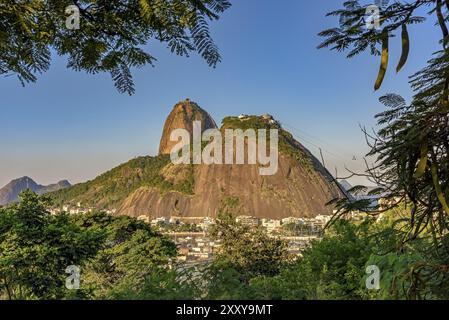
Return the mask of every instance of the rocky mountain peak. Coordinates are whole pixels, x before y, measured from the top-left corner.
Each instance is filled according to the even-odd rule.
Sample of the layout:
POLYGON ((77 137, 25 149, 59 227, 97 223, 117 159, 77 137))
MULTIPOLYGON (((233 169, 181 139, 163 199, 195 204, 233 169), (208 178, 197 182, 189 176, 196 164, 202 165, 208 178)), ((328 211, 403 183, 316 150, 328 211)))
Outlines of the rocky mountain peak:
POLYGON ((166 119, 160 143, 159 152, 160 155, 168 154, 172 151, 170 150, 178 143, 170 141, 170 135, 173 130, 178 129, 185 129, 193 135, 193 121, 201 121, 202 127, 202 132, 208 129, 217 128, 216 123, 210 115, 196 103, 188 99, 187 99, 176 104, 171 112, 166 119))

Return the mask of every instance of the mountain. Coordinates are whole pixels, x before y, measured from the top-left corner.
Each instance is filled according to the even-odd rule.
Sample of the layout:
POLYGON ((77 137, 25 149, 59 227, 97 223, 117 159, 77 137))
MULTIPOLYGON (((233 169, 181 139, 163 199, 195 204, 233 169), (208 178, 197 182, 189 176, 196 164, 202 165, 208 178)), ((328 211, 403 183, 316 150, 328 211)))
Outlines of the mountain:
POLYGON ((62 180, 54 184, 46 185, 48 186, 40 186, 40 187, 36 192, 36 193, 41 194, 49 193, 52 192, 67 188, 71 187, 71 186, 70 182, 66 180, 62 180))
POLYGON ((20 193, 25 190, 29 189, 39 194, 45 194, 43 193, 53 192, 62 189, 70 187, 71 185, 66 179, 57 183, 46 186, 41 185, 37 184, 34 180, 26 176, 21 178, 13 180, 4 187, 0 189, 0 205, 5 205, 9 203, 17 201, 20 193))
POLYGON ((224 165, 176 165, 172 164, 167 154, 170 150, 169 135, 172 129, 185 128, 191 133, 191 120, 200 119, 205 123, 203 130, 216 127, 212 118, 196 104, 187 100, 176 104, 167 119, 161 139, 160 154, 155 157, 139 157, 121 165, 90 181, 51 194, 59 205, 81 203, 86 206, 94 206, 101 209, 116 209, 116 213, 135 217, 148 216, 152 218, 172 216, 187 217, 216 217, 224 202, 232 198, 238 202, 238 213, 262 218, 311 217, 321 214, 332 214, 332 208, 325 205, 331 199, 342 195, 341 186, 336 183, 331 175, 312 154, 286 131, 270 116, 252 116, 226 117, 222 122, 220 130, 231 129, 279 129, 279 157, 277 173, 268 177, 259 174, 259 165, 238 165, 234 164, 224 165))
POLYGON ((217 128, 216 124, 212 117, 204 110, 195 103, 187 99, 175 105, 172 111, 167 118, 164 127, 160 143, 159 152, 160 155, 169 154, 173 146, 178 143, 170 141, 170 134, 173 130, 182 128, 191 133, 193 132, 193 121, 200 121, 202 132, 208 129, 217 128))

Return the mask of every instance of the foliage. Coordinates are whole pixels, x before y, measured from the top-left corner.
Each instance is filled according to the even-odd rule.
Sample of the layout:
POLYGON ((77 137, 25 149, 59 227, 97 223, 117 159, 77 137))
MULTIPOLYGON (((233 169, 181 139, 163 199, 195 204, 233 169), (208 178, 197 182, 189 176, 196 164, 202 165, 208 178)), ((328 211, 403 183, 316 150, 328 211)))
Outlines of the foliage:
POLYGON ((169 262, 176 256, 176 247, 173 242, 154 231, 146 223, 125 216, 115 217, 102 213, 91 213, 72 217, 74 223, 89 230, 103 230, 106 236, 104 245, 100 247, 95 259, 91 260, 87 265, 84 272, 82 285, 89 289, 93 298, 108 298, 114 295, 116 291, 125 286, 132 292, 140 287, 148 277, 164 274, 169 262))
MULTIPOLYGON (((406 3, 394 2, 381 9, 381 31, 365 30, 363 26, 366 6, 361 6, 358 1, 349 1, 344 3, 345 8, 328 14, 340 17, 341 27, 323 31, 320 35, 326 38, 320 47, 328 47, 339 51, 350 50, 348 57, 356 55, 369 48, 372 54, 380 54, 379 45, 383 48, 381 68, 381 77, 387 67, 388 52, 388 43, 401 29, 402 53, 397 70, 399 71, 406 63, 411 41, 407 29, 412 24, 423 22, 424 18, 417 15, 425 9, 429 10, 427 14, 436 20, 442 50, 437 51, 422 70, 411 76, 410 83, 415 95, 409 104, 398 94, 387 94, 379 99, 388 109, 376 116, 381 130, 372 135, 363 129, 372 151, 367 155, 376 159, 374 166, 369 166, 363 175, 381 187, 375 193, 386 199, 387 208, 371 207, 365 202, 346 199, 337 199, 333 202, 339 210, 334 221, 352 210, 363 210, 372 215, 377 215, 385 211, 403 204, 407 205, 406 215, 396 222, 404 228, 396 235, 397 247, 404 249, 404 255, 397 257, 393 253, 378 262, 393 269, 404 269, 399 276, 392 276, 397 288, 401 287, 407 298, 430 298, 441 297, 441 293, 436 294, 436 283, 444 287, 447 276, 447 239, 449 216, 449 171, 449 131, 448 127, 449 113, 449 52, 447 48, 449 37, 447 22, 449 14, 449 2, 445 0, 416 0, 406 3), (410 270, 411 264, 415 269, 410 270)), ((400 297, 393 287, 389 293, 394 297, 400 297)), ((381 82, 376 84, 376 88, 380 87, 381 82)))
MULTIPOLYGON (((121 203, 124 199, 135 191, 140 188, 155 188, 161 192, 176 191, 188 194, 192 194, 193 182, 193 171, 189 171, 189 176, 184 180, 174 184, 166 179, 162 174, 163 168, 170 164, 170 159, 166 156, 148 157, 138 157, 103 174, 91 181, 73 186, 50 194, 56 205, 82 203, 83 205, 92 206, 103 209, 108 209, 121 203)), ((189 170, 194 170, 190 167, 189 170)))
POLYGON ((70 222, 69 217, 64 214, 53 216, 48 213, 47 209, 49 198, 41 197, 27 190, 20 195, 20 202, 9 207, 0 209, 0 297, 7 299, 61 299, 70 294, 65 287, 65 280, 68 275, 64 272, 68 266, 73 265, 82 266, 90 259, 94 257, 103 240, 103 232, 99 230, 85 230, 70 222))
POLYGON ((281 239, 269 237, 262 228, 246 226, 236 221, 234 212, 238 211, 239 202, 237 198, 228 198, 223 201, 221 211, 215 224, 210 227, 209 233, 212 238, 220 242, 220 251, 215 255, 213 263, 210 264, 205 271, 207 282, 207 298, 212 299, 244 299, 249 297, 251 291, 250 286, 251 279, 261 276, 271 277, 277 275, 285 265, 289 263, 291 259, 286 249, 286 244, 281 239))
MULTIPOLYGON (((279 152, 292 158, 300 162, 303 168, 308 169, 312 172, 313 158, 309 151, 296 141, 291 133, 283 129, 280 123, 275 121, 269 117, 259 116, 247 116, 242 119, 238 117, 225 117, 222 122, 221 132, 223 132, 227 129, 234 129, 232 130, 240 129, 244 131, 250 129, 258 130, 263 129, 269 130, 272 129, 277 129, 279 137, 278 144, 279 152)), ((268 146, 270 143, 270 139, 269 132, 267 132, 267 137, 266 142, 268 146)))
POLYGON ((161 221, 160 223, 159 221, 155 227, 163 232, 192 232, 194 233, 203 231, 201 227, 196 224, 184 223, 179 224, 173 223, 166 223, 161 221))
POLYGON ((269 237, 262 228, 246 226, 240 223, 235 221, 235 217, 231 214, 221 213, 218 218, 215 224, 211 226, 209 233, 212 238, 220 241, 221 246, 216 259, 232 266, 240 274, 243 281, 247 281, 251 278, 260 275, 274 275, 278 273, 283 263, 289 259, 286 249, 286 245, 281 239, 269 237))
POLYGON ((418 15, 421 8, 425 8, 433 5, 435 9, 429 13, 437 16, 442 9, 442 0, 416 0, 409 3, 403 3, 399 1, 387 1, 384 6, 379 7, 379 21, 380 27, 376 28, 374 21, 376 17, 369 14, 373 2, 362 4, 360 0, 343 1, 343 8, 328 13, 327 16, 334 16, 339 18, 340 23, 339 27, 330 28, 319 33, 321 37, 326 38, 317 48, 328 48, 340 52, 349 51, 346 57, 351 58, 359 54, 368 50, 371 55, 381 55, 381 66, 375 86, 375 90, 379 89, 381 85, 388 67, 389 49, 389 43, 396 32, 400 31, 402 43, 402 54, 396 70, 399 72, 405 64, 407 60, 410 46, 408 32, 408 26, 421 23, 425 21, 424 17, 418 15))
POLYGON ((159 269, 149 273, 138 286, 137 286, 131 282, 127 281, 118 286, 114 287, 111 291, 109 298, 113 299, 128 300, 192 300, 199 296, 200 292, 197 283, 193 277, 194 272, 190 269, 184 270, 169 270, 159 269))
POLYGON ((368 234, 368 223, 357 226, 347 221, 340 221, 322 241, 317 241, 307 248, 295 265, 283 271, 277 278, 278 286, 285 289, 281 292, 283 299, 360 299, 361 281, 365 274, 365 265, 372 251, 370 244, 371 240, 368 234))
POLYGON ((183 56, 188 56, 192 52, 198 52, 213 68, 222 59, 210 35, 208 21, 217 20, 222 13, 231 6, 227 0, 159 0, 155 1, 143 0, 136 1, 66 0, 61 1, 47 0, 8 1, 0 2, 0 75, 16 75, 22 83, 37 81, 37 74, 48 71, 51 61, 51 51, 68 58, 67 67, 77 71, 83 70, 89 73, 109 72, 118 91, 134 94, 134 85, 130 69, 143 67, 148 64, 153 65, 156 59, 143 48, 151 41, 158 41, 167 45, 171 52, 183 56), (80 15, 80 28, 72 31, 65 26, 69 15, 65 11, 69 5, 78 7, 80 15))
POLYGON ((23 192, 19 203, 0 209, 0 298, 7 299, 286 299, 447 299, 449 284, 447 261, 449 256, 447 235, 436 249, 428 244, 434 242, 431 231, 412 241, 404 243, 400 242, 407 230, 407 222, 400 219, 404 214, 403 210, 389 210, 380 220, 368 219, 360 223, 339 220, 328 230, 321 241, 315 241, 295 261, 288 255, 283 242, 264 233, 258 228, 252 228, 236 223, 232 212, 238 212, 238 198, 225 199, 217 225, 212 228, 211 235, 222 243, 222 249, 210 264, 191 268, 176 263, 176 245, 145 223, 125 216, 115 217, 100 212, 71 216, 63 214, 51 215, 45 210, 50 204, 48 198, 29 192, 23 192), (65 267, 73 264, 81 268, 81 290, 65 289, 65 267), (370 265, 376 265, 381 269, 380 290, 366 290, 366 267, 370 265))
POLYGON ((322 240, 313 243, 294 264, 285 266, 279 274, 273 277, 262 276, 251 280, 251 290, 252 298, 261 299, 330 300, 391 299, 448 299, 447 292, 442 289, 448 287, 447 270, 441 262, 447 258, 447 254, 436 259, 434 253, 428 251, 428 246, 425 239, 415 241, 403 246, 398 246, 401 230, 389 222, 378 223, 368 220, 360 224, 356 224, 341 219, 331 228, 322 240), (368 290, 365 283, 367 278, 366 267, 373 265, 380 268, 380 290, 368 290))
MULTIPOLYGON (((169 271, 170 260, 176 256, 176 247, 174 243, 153 230, 146 223, 127 217, 113 217, 104 213, 92 213, 84 215, 70 216, 64 214, 50 215, 46 209, 51 204, 48 198, 26 191, 21 194, 20 202, 9 207, 0 209, 0 299, 45 299, 114 298, 125 294, 139 296, 142 288, 148 288, 154 279, 159 279, 161 291, 164 287, 164 279, 174 281, 173 272, 169 271), (64 272, 70 265, 76 265, 81 269, 80 290, 68 290, 65 286, 68 275, 64 272)), ((160 300, 168 296, 160 295, 160 300)), ((171 297, 175 293, 166 293, 171 297)))
MULTIPOLYGON (((395 94, 387 94, 379 99, 388 109, 376 116, 381 127, 377 134, 371 135, 364 131, 372 150, 368 155, 376 158, 375 166, 368 168, 365 175, 380 187, 375 193, 381 194, 395 205, 405 200, 411 202, 410 226, 415 237, 431 223, 441 235, 447 227, 447 221, 449 210, 446 199, 448 195, 446 191, 449 185, 447 170, 448 141, 449 83, 446 45, 449 39, 446 22, 449 11, 449 2, 445 1, 436 0, 429 1, 417 0, 408 3, 395 2, 381 9, 381 30, 386 31, 390 39, 395 31, 410 24, 422 22, 424 18, 416 16, 420 9, 431 5, 432 9, 428 14, 436 16, 442 35, 441 42, 444 49, 436 53, 434 58, 428 62, 428 66, 411 77, 411 84, 416 93, 410 105, 401 97, 395 94)), ((358 1, 349 1, 344 3, 344 9, 334 11, 328 14, 338 16, 342 22, 340 27, 323 31, 319 34, 327 39, 319 47, 328 47, 341 51, 352 48, 348 58, 365 51, 369 45, 372 54, 380 53, 376 47, 380 42, 382 34, 373 29, 364 30, 366 6, 361 6, 358 1)), ((347 203, 346 198, 336 204, 341 208, 369 210, 366 203, 347 203)), ((407 33, 406 43, 410 41, 407 33)))

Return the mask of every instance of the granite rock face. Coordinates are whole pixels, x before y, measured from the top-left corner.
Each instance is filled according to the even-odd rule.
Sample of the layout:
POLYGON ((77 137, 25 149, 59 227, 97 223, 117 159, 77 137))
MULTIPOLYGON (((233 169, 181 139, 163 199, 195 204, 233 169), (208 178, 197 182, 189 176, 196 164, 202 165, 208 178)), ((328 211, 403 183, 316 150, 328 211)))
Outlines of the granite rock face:
POLYGON ((192 134, 193 120, 202 121, 202 130, 217 128, 216 123, 208 113, 193 102, 186 100, 175 105, 165 123, 160 144, 159 155, 155 157, 148 156, 136 158, 105 173, 93 180, 55 193, 55 198, 65 204, 75 204, 79 202, 90 207, 95 206, 99 209, 115 209, 115 214, 153 219, 160 217, 178 217, 193 218, 216 217, 228 199, 238 199, 238 206, 236 214, 263 218, 280 219, 290 217, 314 217, 321 214, 332 214, 333 208, 325 204, 331 200, 342 195, 343 189, 315 157, 270 115, 254 116, 243 115, 223 118, 220 129, 222 133, 228 129, 277 129, 279 134, 278 171, 273 175, 260 175, 261 164, 188 164, 176 165, 171 162, 168 155, 176 142, 169 142, 172 130, 183 128, 192 134))
MULTIPOLYGON (((228 117, 223 120, 221 131, 228 128, 277 128, 282 132, 281 139, 284 146, 280 150, 277 174, 270 176, 262 176, 259 172, 260 165, 206 165, 182 166, 169 164, 162 172, 164 178, 173 182, 186 176, 193 170, 193 194, 188 194, 172 191, 162 193, 154 188, 143 187, 133 192, 125 199, 117 210, 118 213, 136 217, 147 216, 151 218, 175 216, 184 217, 216 217, 224 200, 228 198, 239 198, 239 214, 265 218, 280 219, 288 217, 313 217, 320 214, 332 214, 333 207, 325 206, 327 202, 343 194, 331 175, 311 153, 287 132, 270 116, 242 116, 236 117, 228 117)), ((171 129, 185 128, 192 134, 192 122, 197 119, 203 123, 202 130, 218 127, 210 115, 193 102, 187 100, 177 104, 166 120, 160 146, 160 155, 168 154, 175 142, 169 143, 171 129)))
POLYGON ((166 120, 160 142, 159 155, 163 155, 170 154, 172 148, 178 143, 175 141, 170 141, 170 135, 173 130, 178 129, 186 129, 191 135, 191 139, 192 141, 193 125, 193 121, 201 121, 202 132, 208 129, 212 129, 217 128, 216 124, 212 117, 204 110, 195 103, 187 99, 176 104, 166 120))
POLYGON ((279 159, 279 169, 275 175, 269 176, 260 176, 258 165, 196 165, 194 169, 194 195, 187 195, 177 192, 171 192, 161 193, 155 189, 142 187, 131 194, 118 209, 118 213, 136 217, 147 216, 151 218, 176 216, 181 217, 216 217, 219 212, 222 202, 227 198, 239 198, 239 215, 248 215, 263 218, 280 219, 290 217, 312 217, 322 214, 331 214, 333 209, 325 204, 342 193, 329 175, 315 161, 316 168, 311 169, 302 167, 293 159, 287 156, 281 155, 279 159))

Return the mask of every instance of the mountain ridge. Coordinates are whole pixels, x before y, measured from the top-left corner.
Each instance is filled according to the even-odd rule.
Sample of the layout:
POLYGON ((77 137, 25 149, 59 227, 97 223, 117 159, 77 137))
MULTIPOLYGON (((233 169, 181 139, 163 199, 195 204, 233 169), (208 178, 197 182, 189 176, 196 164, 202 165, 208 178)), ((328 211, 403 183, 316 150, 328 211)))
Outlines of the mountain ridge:
POLYGON ((31 178, 27 176, 23 176, 23 177, 15 179, 10 182, 0 189, 0 205, 6 205, 13 202, 17 201, 20 193, 23 191, 28 189, 39 194, 43 194, 56 191, 61 189, 70 187, 72 185, 66 180, 62 180, 56 183, 45 186, 37 183, 31 178))

